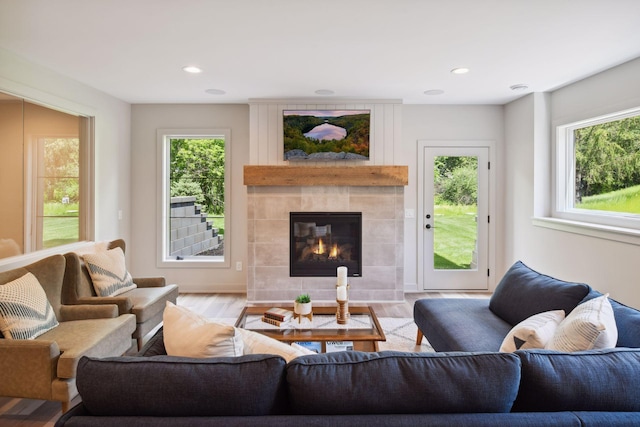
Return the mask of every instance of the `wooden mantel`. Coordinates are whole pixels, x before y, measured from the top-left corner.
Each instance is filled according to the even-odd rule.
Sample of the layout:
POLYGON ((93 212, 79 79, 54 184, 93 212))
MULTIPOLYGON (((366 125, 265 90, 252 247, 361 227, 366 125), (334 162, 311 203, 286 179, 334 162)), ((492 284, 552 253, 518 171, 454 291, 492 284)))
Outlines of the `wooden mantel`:
POLYGON ((252 165, 244 165, 244 185, 249 186, 403 186, 408 185, 408 166, 300 166, 276 165, 267 166, 252 165))

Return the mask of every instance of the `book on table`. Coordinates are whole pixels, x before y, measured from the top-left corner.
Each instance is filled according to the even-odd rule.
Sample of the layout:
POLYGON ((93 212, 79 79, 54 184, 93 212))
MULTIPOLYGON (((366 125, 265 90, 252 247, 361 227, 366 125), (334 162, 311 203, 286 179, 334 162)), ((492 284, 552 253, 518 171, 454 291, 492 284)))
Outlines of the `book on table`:
POLYGON ((293 317, 294 311, 276 307, 272 307, 264 312, 263 317, 283 322, 287 321, 293 317))
POLYGON ((281 321, 264 316, 262 316, 261 321, 276 326, 280 327, 282 324, 288 322, 288 320, 286 321, 281 321))

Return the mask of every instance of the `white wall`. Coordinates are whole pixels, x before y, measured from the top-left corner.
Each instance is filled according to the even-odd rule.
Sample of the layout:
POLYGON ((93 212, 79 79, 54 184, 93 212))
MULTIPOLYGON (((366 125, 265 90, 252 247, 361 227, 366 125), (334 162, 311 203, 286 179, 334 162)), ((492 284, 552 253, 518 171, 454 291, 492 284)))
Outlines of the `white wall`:
POLYGON ((509 220, 506 236, 504 261, 507 266, 519 259, 535 269, 561 279, 584 282, 626 304, 640 308, 639 280, 635 268, 640 258, 640 246, 560 231, 532 225, 532 217, 544 211, 533 203, 549 191, 544 182, 551 174, 549 162, 543 160, 545 155, 549 158, 553 141, 551 136, 558 125, 640 105, 640 60, 635 60, 553 92, 549 97, 531 95, 505 106, 505 180, 507 184, 505 196, 506 216, 509 220), (544 139, 533 129, 545 120, 545 104, 550 106, 550 132, 544 139), (546 141, 546 153, 539 153, 542 138, 546 141), (542 154, 542 160, 533 154, 542 154))
POLYGON ((0 49, 0 91, 4 91, 63 111, 95 117, 95 240, 122 238, 128 241, 130 237, 130 180, 130 105, 113 97, 26 60, 12 53, 0 49), (123 211, 123 220, 118 219, 118 210, 123 211))
POLYGON ((164 104, 160 105, 132 105, 132 178, 131 183, 133 206, 131 246, 136 249, 132 256, 132 269, 141 276, 164 276, 169 283, 178 283, 181 292, 246 292, 246 271, 236 271, 236 261, 246 267, 247 245, 247 191, 243 183, 243 166, 249 162, 249 106, 228 104, 222 105, 200 104, 164 104), (157 129, 201 129, 205 128, 231 128, 231 195, 227 200, 231 205, 231 227, 225 238, 225 256, 231 256, 230 268, 158 268, 156 262, 158 254, 157 249, 160 245, 158 230, 158 207, 157 167, 157 152, 160 147, 157 140, 157 129))
MULTIPOLYGON (((418 154, 418 140, 456 141, 469 140, 495 140, 497 165, 492 165, 492 169, 496 168, 495 173, 497 195, 496 212, 491 212, 491 223, 495 228, 497 241, 496 254, 498 259, 502 257, 501 242, 502 242, 503 206, 500 195, 503 191, 501 172, 503 165, 502 159, 503 141, 503 106, 447 106, 425 105, 404 105, 402 114, 403 122, 402 134, 403 142, 400 152, 396 157, 397 164, 409 164, 409 184, 405 189, 405 209, 413 209, 416 215, 419 210, 417 205, 418 197, 418 169, 422 156, 418 154)), ((413 219, 405 219, 405 263, 404 268, 406 290, 418 290, 417 265, 422 261, 417 259, 418 233, 422 233, 422 223, 417 217, 413 219)), ((498 279, 504 272, 503 270, 496 272, 498 279)), ((493 287, 493 280, 490 280, 490 287, 493 287)), ((493 273, 492 278, 497 276, 493 273)))

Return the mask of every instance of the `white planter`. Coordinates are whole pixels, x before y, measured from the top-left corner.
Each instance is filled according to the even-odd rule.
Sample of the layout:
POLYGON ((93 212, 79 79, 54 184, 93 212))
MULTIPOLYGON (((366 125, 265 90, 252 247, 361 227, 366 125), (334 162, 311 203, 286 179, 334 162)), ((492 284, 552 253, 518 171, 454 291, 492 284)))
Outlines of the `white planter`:
POLYGON ((311 313, 312 311, 312 304, 311 302, 307 303, 302 303, 294 302, 294 311, 296 314, 303 315, 307 315, 311 313))

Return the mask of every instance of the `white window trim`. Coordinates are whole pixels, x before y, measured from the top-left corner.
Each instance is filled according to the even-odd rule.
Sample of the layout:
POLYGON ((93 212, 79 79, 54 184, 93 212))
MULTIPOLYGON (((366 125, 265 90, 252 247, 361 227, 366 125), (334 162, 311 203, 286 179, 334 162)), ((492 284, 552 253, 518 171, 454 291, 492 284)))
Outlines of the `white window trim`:
POLYGON ((216 129, 157 129, 157 136, 158 147, 157 154, 157 177, 158 205, 156 210, 157 214, 157 234, 159 238, 157 245, 157 268, 230 268, 231 250, 230 234, 231 226, 231 208, 230 204, 231 192, 231 160, 230 156, 231 132, 229 128, 218 128, 216 129), (222 136, 225 141, 225 182, 224 186, 225 196, 225 228, 224 255, 221 259, 217 257, 202 257, 202 259, 174 260, 166 258, 168 240, 169 192, 167 183, 168 177, 168 158, 170 154, 168 141, 173 138, 210 138, 214 136, 222 136))
POLYGON ((533 224, 537 226, 609 240, 640 245, 640 217, 636 215, 601 211, 593 211, 572 208, 574 186, 569 184, 575 181, 575 168, 573 154, 573 131, 576 129, 640 115, 640 107, 556 126, 555 141, 555 152, 554 185, 552 193, 552 217, 533 217, 533 224))

